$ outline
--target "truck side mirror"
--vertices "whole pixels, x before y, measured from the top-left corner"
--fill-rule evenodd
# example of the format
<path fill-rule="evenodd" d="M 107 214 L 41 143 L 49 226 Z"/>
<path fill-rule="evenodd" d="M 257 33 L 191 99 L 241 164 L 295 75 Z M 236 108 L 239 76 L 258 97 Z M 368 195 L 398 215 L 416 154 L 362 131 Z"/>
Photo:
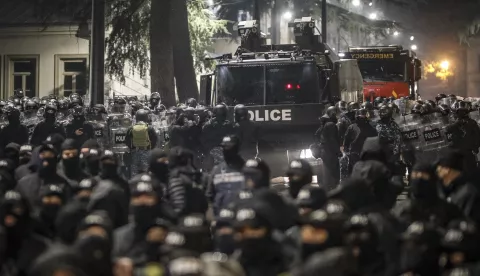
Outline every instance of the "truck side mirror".
<path fill-rule="evenodd" d="M 204 103 L 206 105 L 211 105 L 212 88 L 212 84 L 213 74 L 208 74 L 206 75 L 201 75 L 200 84 L 200 90 L 199 101 Z"/>

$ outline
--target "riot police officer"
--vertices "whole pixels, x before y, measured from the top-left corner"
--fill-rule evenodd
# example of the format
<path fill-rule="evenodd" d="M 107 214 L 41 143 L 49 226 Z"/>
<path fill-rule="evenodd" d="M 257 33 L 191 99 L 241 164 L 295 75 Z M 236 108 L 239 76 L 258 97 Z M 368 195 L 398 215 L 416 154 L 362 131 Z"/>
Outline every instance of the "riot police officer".
<path fill-rule="evenodd" d="M 449 146 L 452 148 L 460 150 L 464 156 L 464 172 L 475 172 L 477 167 L 475 155 L 479 152 L 480 142 L 480 129 L 478 125 L 475 121 L 468 117 L 468 109 L 466 103 L 462 101 L 458 101 L 454 104 L 455 116 L 455 122 L 447 127 L 447 135 L 451 135 Z"/>
<path fill-rule="evenodd" d="M 31 145 L 37 146 L 47 139 L 47 137 L 55 133 L 57 133 L 66 138 L 66 135 L 64 127 L 56 122 L 56 118 L 57 108 L 54 104 L 48 103 L 45 107 L 43 117 L 44 115 L 45 120 L 39 123 L 35 128 L 32 135 L 31 140 Z"/>
<path fill-rule="evenodd" d="M 149 105 L 150 109 L 154 110 L 160 103 L 161 98 L 159 93 L 157 92 L 153 92 L 150 97 L 149 101 Z"/>
<path fill-rule="evenodd" d="M 39 122 L 36 112 L 37 114 L 38 108 L 38 104 L 34 102 L 31 98 L 25 102 L 24 107 L 24 117 L 23 122 L 26 126 L 27 127 L 29 132 L 29 136 L 31 136 L 35 127 L 38 123 Z"/>
<path fill-rule="evenodd" d="M 235 128 L 236 135 L 240 138 L 241 144 L 241 155 L 248 159 L 255 158 L 258 154 L 259 129 L 255 122 L 250 120 L 249 117 L 248 111 L 244 105 L 240 104 L 235 106 L 234 110 Z"/>
<path fill-rule="evenodd" d="M 390 156 L 390 160 L 389 161 L 393 163 L 398 161 L 402 142 L 401 131 L 397 123 L 393 119 L 393 113 L 391 109 L 388 105 L 381 105 L 379 109 L 379 115 L 380 119 L 377 124 L 376 128 L 380 141 L 380 142 Z"/>
<path fill-rule="evenodd" d="M 327 108 L 325 115 L 320 118 L 321 124 L 315 135 L 315 139 L 320 149 L 320 157 L 323 161 L 323 182 L 327 191 L 335 188 L 339 181 L 340 175 L 339 159 L 342 155 L 340 148 L 340 143 L 337 126 L 336 108 L 333 106 Z"/>
<path fill-rule="evenodd" d="M 370 125 L 368 119 L 368 111 L 365 109 L 358 109 L 355 113 L 355 122 L 347 128 L 343 142 L 344 155 L 340 161 L 341 178 L 342 180 L 349 177 L 356 162 L 360 161 L 360 156 L 365 140 L 369 137 L 376 137 L 378 134 L 375 128 Z"/>
<path fill-rule="evenodd" d="M 339 112 L 340 116 L 340 117 L 337 124 L 339 135 L 340 141 L 343 141 L 345 135 L 346 129 L 347 129 L 349 125 L 351 125 L 353 120 L 350 119 L 353 119 L 349 117 L 347 103 L 344 101 L 340 101 L 336 103 L 337 112 Z"/>
<path fill-rule="evenodd" d="M 93 127 L 90 123 L 86 122 L 85 112 L 83 106 L 78 105 L 73 108 L 72 112 L 73 120 L 66 126 L 66 130 L 67 138 L 71 138 L 75 140 L 78 149 L 88 140 L 94 138 L 94 132 Z"/>
<path fill-rule="evenodd" d="M 149 116 L 149 112 L 144 109 L 139 109 L 135 115 L 136 124 L 128 130 L 126 135 L 125 140 L 126 145 L 130 148 L 132 160 L 131 169 L 132 176 L 142 172 L 146 172 L 148 167 L 149 161 L 149 153 L 151 149 L 155 148 L 157 141 L 157 137 L 154 129 L 149 125 L 150 121 Z"/>
<path fill-rule="evenodd" d="M 186 103 L 186 104 L 188 107 L 197 108 L 197 104 L 198 106 L 196 99 L 192 98 L 189 98 Z"/>
<path fill-rule="evenodd" d="M 227 107 L 223 104 L 219 104 L 214 107 L 214 112 L 213 110 L 214 117 L 203 126 L 203 130 L 201 139 L 204 150 L 212 156 L 214 165 L 220 164 L 222 160 L 222 151 L 220 147 L 221 142 L 223 137 L 233 134 L 233 126 L 230 121 L 227 120 Z"/>
<path fill-rule="evenodd" d="M 100 148 L 105 148 L 108 144 L 108 130 L 106 122 L 107 120 L 107 112 L 103 104 L 97 104 L 89 110 L 89 116 L 88 120 L 92 126 L 94 131 L 94 137 L 98 143 L 102 147 Z"/>
<path fill-rule="evenodd" d="M 7 145 L 11 143 L 15 143 L 19 145 L 23 145 L 27 143 L 29 138 L 28 131 L 27 127 L 20 122 L 20 112 L 17 108 L 10 107 L 5 108 L 5 113 L 7 117 L 8 121 L 8 125 L 4 127 L 0 130 L 0 150 L 3 151 Z"/>

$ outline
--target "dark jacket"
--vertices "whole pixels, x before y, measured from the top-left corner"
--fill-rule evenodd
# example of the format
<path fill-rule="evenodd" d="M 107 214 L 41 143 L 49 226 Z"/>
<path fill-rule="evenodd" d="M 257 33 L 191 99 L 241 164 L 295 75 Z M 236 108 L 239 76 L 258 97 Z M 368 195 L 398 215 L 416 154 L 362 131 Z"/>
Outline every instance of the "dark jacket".
<path fill-rule="evenodd" d="M 94 137 L 94 130 L 92 124 L 85 122 L 79 124 L 75 122 L 72 122 L 65 126 L 66 134 L 66 138 L 70 138 L 74 139 L 78 148 L 80 148 L 87 140 L 95 138 Z M 75 131 L 79 130 L 83 133 L 81 135 L 77 135 Z"/>
<path fill-rule="evenodd" d="M 44 121 L 38 124 L 35 128 L 32 135 L 30 144 L 31 143 L 34 147 L 35 146 L 41 145 L 43 141 L 45 141 L 48 137 L 55 133 L 57 133 L 64 137 L 66 137 L 65 129 L 64 128 L 61 124 L 57 123 L 52 124 Z"/>
<path fill-rule="evenodd" d="M 463 213 L 466 217 L 471 219 L 480 224 L 480 195 L 477 189 L 473 184 L 466 180 L 465 176 L 461 176 L 456 179 L 447 187 L 440 186 L 439 191 L 439 197 L 457 206 Z"/>
<path fill-rule="evenodd" d="M 208 203 L 204 193 L 204 189 L 201 185 L 202 183 L 197 171 L 193 168 L 185 166 L 186 167 L 178 167 L 171 170 L 169 184 L 167 188 L 167 192 L 166 199 L 173 208 L 177 216 L 181 216 L 194 213 L 205 213 L 208 208 Z"/>
<path fill-rule="evenodd" d="M 40 162 L 39 155 L 40 147 L 37 147 L 33 149 L 31 159 L 29 163 L 19 166 L 15 171 L 15 179 L 18 181 L 22 179 L 24 177 L 28 175 L 37 171 L 37 168 Z"/>
<path fill-rule="evenodd" d="M 344 151 L 354 153 L 360 154 L 362 150 L 364 144 L 367 138 L 377 136 L 378 134 L 375 128 L 374 128 L 367 122 L 363 123 L 356 123 L 352 124 L 348 127 L 344 136 L 344 140 L 342 140 L 344 149 Z"/>
<path fill-rule="evenodd" d="M 19 180 L 16 189 L 21 195 L 27 199 L 29 203 L 32 208 L 39 207 L 41 204 L 40 192 L 40 188 L 44 185 L 54 184 L 60 186 L 64 191 L 66 200 L 70 199 L 73 193 L 72 189 L 66 180 L 57 174 L 55 174 L 47 179 L 40 177 L 38 173 L 33 173 Z"/>
<path fill-rule="evenodd" d="M 8 125 L 4 127 L 0 130 L 0 150 L 3 154 L 3 149 L 10 143 L 15 143 L 19 145 L 23 145 L 28 143 L 29 136 L 27 127 L 22 124 L 20 124 L 16 126 L 12 125 Z"/>
<path fill-rule="evenodd" d="M 90 213 L 97 210 L 102 210 L 108 213 L 108 216 L 111 220 L 115 229 L 128 223 L 128 213 L 129 215 L 128 205 L 124 204 L 130 199 L 126 199 L 124 192 L 111 181 L 100 181 L 94 189 L 89 203 L 87 209 Z"/>

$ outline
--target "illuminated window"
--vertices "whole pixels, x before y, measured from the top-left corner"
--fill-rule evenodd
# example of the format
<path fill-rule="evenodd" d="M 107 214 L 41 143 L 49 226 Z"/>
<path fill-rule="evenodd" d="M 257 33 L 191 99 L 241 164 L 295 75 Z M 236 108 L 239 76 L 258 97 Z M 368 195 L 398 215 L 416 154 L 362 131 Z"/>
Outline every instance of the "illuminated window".
<path fill-rule="evenodd" d="M 81 95 L 85 95 L 87 90 L 88 84 L 87 72 L 88 68 L 88 55 L 56 55 L 56 81 L 55 85 L 56 89 L 56 94 L 60 96 L 68 96 L 73 93 L 77 93 Z"/>
<path fill-rule="evenodd" d="M 22 89 L 27 97 L 34 97 L 38 95 L 38 76 L 39 72 L 38 68 L 38 64 L 39 56 L 6 56 L 6 71 L 5 78 L 7 85 L 6 97 L 12 96 L 14 91 L 18 89 Z"/>

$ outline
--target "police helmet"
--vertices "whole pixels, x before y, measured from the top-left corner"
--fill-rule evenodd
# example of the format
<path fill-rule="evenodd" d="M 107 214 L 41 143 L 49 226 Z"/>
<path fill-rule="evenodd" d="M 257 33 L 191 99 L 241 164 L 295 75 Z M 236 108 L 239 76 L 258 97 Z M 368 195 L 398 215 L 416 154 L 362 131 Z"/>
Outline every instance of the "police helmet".
<path fill-rule="evenodd" d="M 58 106 L 59 110 L 68 110 L 69 104 L 69 103 L 68 99 L 64 98 L 59 100 L 58 101 Z"/>
<path fill-rule="evenodd" d="M 394 102 L 390 102 L 388 105 L 388 107 L 392 110 L 393 114 L 398 114 L 400 113 L 400 109 L 399 108 Z"/>
<path fill-rule="evenodd" d="M 27 111 L 34 111 L 38 109 L 38 105 L 32 100 L 30 99 L 31 100 L 26 101 L 24 105 L 24 110 Z"/>
<path fill-rule="evenodd" d="M 10 118 L 15 118 L 19 119 L 21 114 L 19 110 L 17 108 L 10 106 L 6 106 L 4 112 L 10 120 Z"/>
<path fill-rule="evenodd" d="M 326 111 L 326 115 L 331 118 L 334 117 L 336 117 L 337 112 L 337 108 L 333 106 L 329 106 L 331 107 L 328 107 Z"/>
<path fill-rule="evenodd" d="M 188 99 L 186 103 L 187 105 L 187 106 L 195 108 L 197 107 L 197 100 L 193 98 L 189 98 L 191 99 Z"/>
<path fill-rule="evenodd" d="M 45 117 L 47 114 L 56 114 L 57 110 L 57 106 L 53 104 L 49 103 L 45 106 L 44 111 L 44 112 Z"/>
<path fill-rule="evenodd" d="M 214 108 L 213 112 L 215 117 L 219 119 L 221 119 L 225 120 L 227 116 L 227 109 L 225 105 L 223 104 L 217 104 Z"/>
<path fill-rule="evenodd" d="M 81 97 L 78 93 L 74 92 L 76 93 L 73 93 L 69 95 L 69 100 L 71 101 L 76 98 L 81 98 Z"/>
<path fill-rule="evenodd" d="M 23 105 L 20 98 L 14 98 L 13 101 L 13 103 L 16 109 L 20 110 L 18 111 L 23 111 Z"/>
<path fill-rule="evenodd" d="M 447 97 L 453 99 L 457 99 L 457 96 L 453 94 L 449 94 L 448 96 L 447 94 Z"/>
<path fill-rule="evenodd" d="M 166 111 L 166 107 L 162 104 L 159 104 L 155 106 L 154 109 L 155 112 L 162 112 Z"/>
<path fill-rule="evenodd" d="M 438 107 L 439 112 L 444 116 L 448 115 L 450 112 L 451 111 L 449 106 L 445 104 L 440 104 Z"/>
<path fill-rule="evenodd" d="M 341 101 L 337 102 L 335 106 L 338 110 L 338 111 L 342 112 L 346 112 L 347 110 L 347 103 L 344 101 Z"/>
<path fill-rule="evenodd" d="M 348 106 L 347 108 L 349 112 L 353 112 L 361 108 L 359 103 L 357 102 L 350 102 L 349 104 L 348 102 Z"/>
<path fill-rule="evenodd" d="M 380 118 L 391 118 L 393 114 L 393 112 L 391 108 L 387 105 L 383 104 L 379 109 L 379 114 Z"/>
<path fill-rule="evenodd" d="M 96 115 L 104 114 L 108 114 L 107 113 L 105 106 L 102 104 L 98 104 L 94 105 L 93 109 L 93 113 Z"/>
<path fill-rule="evenodd" d="M 140 122 L 148 123 L 149 121 L 149 116 L 150 112 L 148 110 L 142 109 L 140 109 L 136 112 L 135 117 L 136 121 L 138 122 L 142 121 Z"/>
<path fill-rule="evenodd" d="M 74 108 L 75 106 L 79 106 L 83 107 L 84 103 L 83 104 L 83 99 L 80 97 L 74 97 L 70 99 L 69 108 Z"/>
<path fill-rule="evenodd" d="M 84 108 L 81 106 L 75 106 L 72 110 L 72 116 L 76 117 L 80 117 L 85 115 Z"/>
<path fill-rule="evenodd" d="M 424 103 L 429 104 L 434 110 L 437 106 L 437 103 L 435 101 L 431 100 L 428 100 Z"/>
<path fill-rule="evenodd" d="M 153 92 L 151 95 L 150 99 L 156 99 L 160 100 L 161 97 L 160 96 L 159 92 Z"/>
<path fill-rule="evenodd" d="M 24 97 L 25 95 L 24 91 L 21 89 L 18 89 L 14 90 L 14 96 L 15 98 L 19 98 L 19 99 Z"/>
<path fill-rule="evenodd" d="M 457 101 L 456 103 L 455 101 L 454 108 L 455 114 L 460 117 L 464 117 L 467 116 L 470 110 L 468 104 L 464 101 Z"/>
<path fill-rule="evenodd" d="M 441 99 L 446 98 L 448 97 L 444 94 L 438 94 L 435 98 L 436 102 L 438 103 Z"/>
<path fill-rule="evenodd" d="M 423 104 L 417 103 L 413 106 L 413 107 L 411 111 L 412 114 L 418 114 L 420 115 L 425 113 L 425 110 Z"/>
<path fill-rule="evenodd" d="M 243 104 L 239 104 L 235 106 L 234 109 L 235 120 L 237 121 L 248 120 L 249 116 L 248 114 L 248 110 L 246 108 Z"/>

